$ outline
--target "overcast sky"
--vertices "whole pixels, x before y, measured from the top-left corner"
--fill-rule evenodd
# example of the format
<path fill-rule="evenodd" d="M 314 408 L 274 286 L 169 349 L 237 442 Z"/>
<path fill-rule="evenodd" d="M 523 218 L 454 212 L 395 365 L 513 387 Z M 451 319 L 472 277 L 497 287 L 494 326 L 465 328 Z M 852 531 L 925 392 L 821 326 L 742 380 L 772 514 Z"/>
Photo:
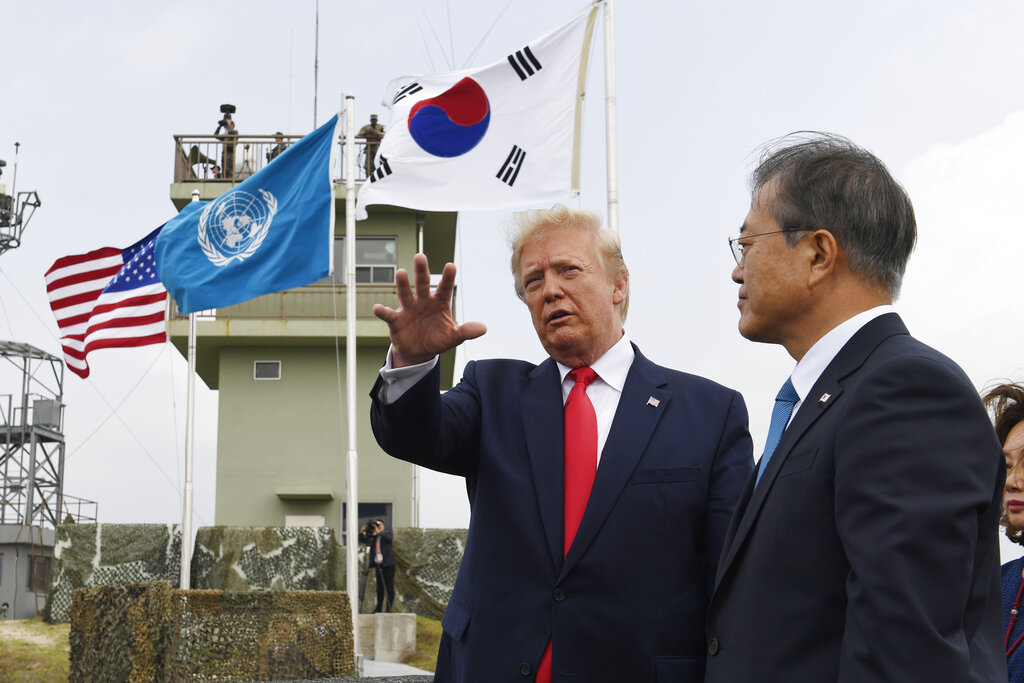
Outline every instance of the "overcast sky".
<path fill-rule="evenodd" d="M 794 364 L 781 347 L 752 344 L 739 336 L 727 238 L 737 232 L 749 205 L 746 181 L 761 143 L 790 131 L 808 129 L 842 133 L 877 153 L 909 191 L 918 215 L 920 237 L 897 306 L 913 334 L 959 361 L 979 390 L 1001 378 L 1024 380 L 1024 326 L 1015 294 L 1021 252 L 1019 190 L 1024 179 L 1024 95 L 1015 72 L 1024 61 L 1024 4 L 1012 2 L 779 2 L 663 3 L 619 1 L 615 25 L 619 135 L 620 225 L 633 291 L 627 331 L 648 357 L 663 364 L 704 375 L 740 390 L 747 401 L 756 451 L 762 449 L 773 397 Z M 314 127 L 314 1 L 33 3 L 2 0 L 4 85 L 0 86 L 0 157 L 9 163 L 1 181 L 12 187 L 15 142 L 21 142 L 18 190 L 37 189 L 43 203 L 25 233 L 23 246 L 0 256 L 0 339 L 24 342 L 61 354 L 41 275 L 57 257 L 105 246 L 126 247 L 172 216 L 173 134 L 212 134 L 223 102 L 237 105 L 235 120 L 241 134 L 306 133 Z M 67 493 L 98 501 L 101 522 L 178 522 L 183 471 L 186 361 L 169 346 L 94 352 L 90 379 L 66 378 Z M 373 112 L 388 120 L 379 100 L 393 77 L 487 65 L 560 24 L 584 7 L 576 0 L 323 2 L 320 6 L 318 123 L 339 109 L 345 92 L 355 94 L 358 125 Z M 488 334 L 464 347 L 465 358 L 545 357 L 525 310 L 512 291 L 500 211 L 461 215 L 456 260 L 459 270 L 459 318 L 487 322 Z M 605 212 L 603 40 L 599 26 L 588 82 L 581 197 L 566 203 Z M 200 390 L 197 421 L 196 526 L 213 524 L 217 395 Z M 469 516 L 461 481 L 433 475 L 424 479 L 424 526 L 464 526 Z M 20 391 L 8 381 L 0 395 Z"/>

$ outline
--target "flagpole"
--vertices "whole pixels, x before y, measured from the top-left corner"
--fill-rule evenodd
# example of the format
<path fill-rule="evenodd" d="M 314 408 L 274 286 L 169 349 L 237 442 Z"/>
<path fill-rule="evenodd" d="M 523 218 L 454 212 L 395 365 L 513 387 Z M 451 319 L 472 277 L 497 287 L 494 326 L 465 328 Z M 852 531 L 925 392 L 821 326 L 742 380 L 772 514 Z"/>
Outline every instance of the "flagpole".
<path fill-rule="evenodd" d="M 353 627 L 353 644 L 356 662 L 356 674 L 360 676 L 362 665 L 359 632 L 358 575 L 358 541 L 357 532 L 358 510 L 358 463 L 356 421 L 356 347 L 355 214 L 355 187 L 354 96 L 347 92 L 345 107 L 345 177 L 346 181 L 345 242 L 346 330 L 346 395 L 348 443 L 346 487 L 347 501 L 346 530 L 346 589 L 349 595 Z"/>
<path fill-rule="evenodd" d="M 604 28 L 605 50 L 606 131 L 607 196 L 608 208 L 608 225 L 617 235 L 618 231 L 618 211 L 619 205 L 618 194 L 617 159 L 617 128 L 615 82 L 615 69 L 613 9 L 614 0 L 604 0 L 605 17 Z"/>
<path fill-rule="evenodd" d="M 186 422 L 185 482 L 181 545 L 181 561 L 179 585 L 182 590 L 190 590 L 190 574 L 193 486 L 194 429 L 196 330 L 196 315 L 193 311 L 188 317 L 188 344 L 187 348 L 188 366 Z M 192 194 L 192 202 L 199 201 L 199 192 L 195 189 Z"/>

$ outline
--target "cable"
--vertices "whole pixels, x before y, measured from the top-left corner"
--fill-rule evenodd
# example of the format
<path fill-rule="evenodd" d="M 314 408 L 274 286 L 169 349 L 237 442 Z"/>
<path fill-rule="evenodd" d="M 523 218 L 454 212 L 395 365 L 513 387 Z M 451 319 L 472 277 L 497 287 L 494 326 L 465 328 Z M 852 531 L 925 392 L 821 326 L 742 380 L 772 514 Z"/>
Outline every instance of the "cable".
<path fill-rule="evenodd" d="M 53 339 L 59 344 L 59 337 L 53 333 L 53 331 L 49 323 L 43 320 L 36 311 L 34 306 L 27 299 L 14 282 L 1 267 L 0 272 L 9 283 L 14 290 L 20 297 L 39 322 L 47 329 Z"/>
<path fill-rule="evenodd" d="M 434 38 L 442 55 L 448 57 L 444 54 L 445 51 L 436 31 L 433 26 L 428 17 L 423 17 L 429 27 Z M 456 68 L 449 58 L 448 63 L 449 70 L 453 70 Z"/>
<path fill-rule="evenodd" d="M 415 16 L 417 27 L 421 37 L 422 46 L 421 46 L 423 55 L 427 63 L 428 67 L 430 73 L 434 73 L 437 71 L 434 65 L 423 29 L 419 16 Z"/>
<path fill-rule="evenodd" d="M 2 309 L 4 317 L 6 321 L 9 332 L 9 339 L 13 340 L 15 336 L 14 330 L 7 312 L 6 306 L 4 306 L 2 298 L 0 298 L 0 309 Z"/>
<path fill-rule="evenodd" d="M 178 439 L 177 424 L 177 415 L 176 398 L 174 380 L 173 353 L 167 353 L 169 367 L 170 387 L 170 391 L 172 407 L 172 431 L 174 435 L 174 447 L 176 470 L 176 482 L 182 479 L 179 456 L 180 452 L 180 445 Z M 170 344 L 169 340 L 164 344 Z"/>
<path fill-rule="evenodd" d="M 477 45 L 467 59 L 462 68 L 465 69 L 476 57 L 481 48 L 493 29 L 497 26 L 501 18 L 511 5 L 513 0 L 509 0 L 509 1 L 497 16 L 489 29 L 485 33 Z"/>
<path fill-rule="evenodd" d="M 91 378 L 86 380 L 91 388 L 95 391 L 111 411 L 111 414 L 101 421 L 93 431 L 73 450 L 65 454 L 65 462 L 99 431 L 115 415 L 132 437 L 138 444 L 157 469 L 171 485 L 180 497 L 182 493 L 176 482 L 172 481 L 149 450 L 145 446 L 141 440 L 117 412 L 117 410 L 131 395 L 153 368 L 167 346 L 166 342 L 161 348 L 161 353 L 157 355 L 146 370 L 115 408 Z M 59 337 L 54 334 L 50 324 L 40 318 L 34 307 L 1 267 L 0 272 L 10 284 L 12 288 L 21 298 L 54 340 L 60 345 Z M 200 516 L 196 514 L 200 521 L 205 524 L 205 520 Z M 175 450 L 175 458 L 177 463 L 177 450 Z M 174 429 L 176 441 L 178 433 Z"/>

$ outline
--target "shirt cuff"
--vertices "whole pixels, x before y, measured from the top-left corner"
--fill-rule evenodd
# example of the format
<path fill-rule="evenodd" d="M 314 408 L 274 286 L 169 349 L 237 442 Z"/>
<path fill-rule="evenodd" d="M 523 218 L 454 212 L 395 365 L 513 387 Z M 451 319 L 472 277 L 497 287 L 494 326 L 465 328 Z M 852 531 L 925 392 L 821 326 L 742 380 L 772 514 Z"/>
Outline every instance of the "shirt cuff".
<path fill-rule="evenodd" d="M 389 405 L 397 401 L 410 389 L 422 379 L 427 376 L 437 363 L 438 359 L 436 355 L 430 360 L 419 364 L 397 368 L 392 367 L 392 348 L 389 347 L 384 366 L 380 370 L 380 375 L 384 383 L 381 399 L 385 405 Z"/>

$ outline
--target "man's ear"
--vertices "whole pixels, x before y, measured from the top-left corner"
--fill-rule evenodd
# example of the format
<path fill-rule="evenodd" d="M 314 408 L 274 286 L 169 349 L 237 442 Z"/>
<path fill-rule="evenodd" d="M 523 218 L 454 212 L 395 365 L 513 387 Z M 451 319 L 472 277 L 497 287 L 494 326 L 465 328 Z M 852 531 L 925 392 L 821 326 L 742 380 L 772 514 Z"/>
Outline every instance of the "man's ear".
<path fill-rule="evenodd" d="M 817 230 L 811 234 L 806 242 L 810 251 L 809 285 L 813 286 L 826 280 L 834 274 L 841 260 L 842 250 L 832 233 L 827 230 Z"/>
<path fill-rule="evenodd" d="M 613 281 L 614 288 L 612 293 L 613 299 L 613 304 L 618 305 L 624 301 L 629 287 L 628 273 L 623 273 Z"/>

